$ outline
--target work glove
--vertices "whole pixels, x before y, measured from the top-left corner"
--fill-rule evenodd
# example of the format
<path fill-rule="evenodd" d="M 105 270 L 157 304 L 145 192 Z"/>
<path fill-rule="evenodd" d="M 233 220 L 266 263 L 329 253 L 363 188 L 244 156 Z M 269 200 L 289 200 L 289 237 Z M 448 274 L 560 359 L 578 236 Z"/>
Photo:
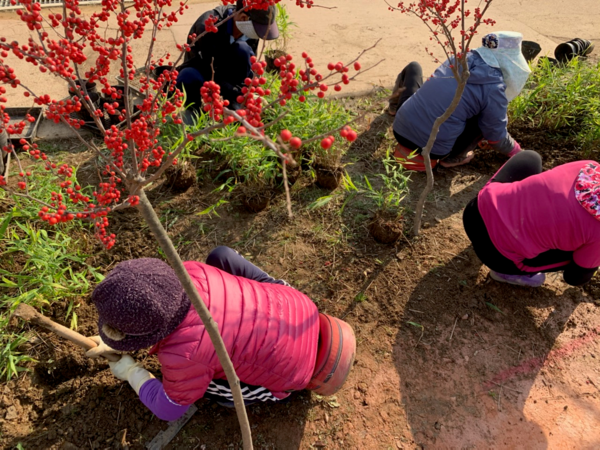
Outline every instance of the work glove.
<path fill-rule="evenodd" d="M 98 358 L 103 357 L 108 354 L 122 354 L 118 351 L 113 349 L 103 342 L 100 336 L 93 336 L 88 338 L 95 342 L 98 346 L 86 351 L 85 355 L 90 358 Z"/>
<path fill-rule="evenodd" d="M 154 377 L 151 373 L 146 370 L 129 355 L 123 355 L 119 361 L 115 362 L 109 362 L 110 369 L 114 376 L 123 381 L 128 381 L 131 386 L 138 395 L 142 385 Z"/>

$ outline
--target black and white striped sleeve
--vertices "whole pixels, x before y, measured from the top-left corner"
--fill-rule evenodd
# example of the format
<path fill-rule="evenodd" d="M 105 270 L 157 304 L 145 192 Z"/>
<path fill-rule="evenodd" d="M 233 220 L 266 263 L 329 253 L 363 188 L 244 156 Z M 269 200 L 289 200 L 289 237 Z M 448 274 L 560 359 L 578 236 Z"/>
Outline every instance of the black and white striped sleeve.
<path fill-rule="evenodd" d="M 264 402 L 273 401 L 273 402 L 280 401 L 270 391 L 263 387 L 257 386 L 252 386 L 245 383 L 241 382 L 242 394 L 245 402 L 251 402 L 260 401 Z M 211 381 L 206 391 L 205 397 L 212 398 L 216 400 L 222 399 L 228 402 L 233 402 L 233 397 L 229 383 L 225 380 L 216 379 Z"/>

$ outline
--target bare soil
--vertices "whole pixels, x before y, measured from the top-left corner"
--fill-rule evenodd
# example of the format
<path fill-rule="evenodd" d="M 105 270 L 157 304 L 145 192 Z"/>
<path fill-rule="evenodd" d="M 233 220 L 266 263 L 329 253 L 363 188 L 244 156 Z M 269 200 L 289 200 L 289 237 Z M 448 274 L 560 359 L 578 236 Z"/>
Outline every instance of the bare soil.
<path fill-rule="evenodd" d="M 366 230 L 375 206 L 359 195 L 342 208 L 343 194 L 315 211 L 306 206 L 327 194 L 305 172 L 292 188 L 294 219 L 288 219 L 282 193 L 274 197 L 269 208 L 257 214 L 249 213 L 235 200 L 219 209 L 219 218 L 196 215 L 217 200 L 208 182 L 178 195 L 159 185 L 150 194 L 184 259 L 202 259 L 217 245 L 230 245 L 277 278 L 282 278 L 309 295 L 323 312 L 342 318 L 354 327 L 358 343 L 356 363 L 343 389 L 333 398 L 322 398 L 306 391 L 296 393 L 290 402 L 274 406 L 253 406 L 248 409 L 256 449 L 379 449 L 456 448 L 591 449 L 600 447 L 600 432 L 597 425 L 600 414 L 600 283 L 597 277 L 584 289 L 569 287 L 553 274 L 542 288 L 521 288 L 494 282 L 473 252 L 462 226 L 462 209 L 504 161 L 492 153 L 479 153 L 471 165 L 453 169 L 436 168 L 436 187 L 427 204 L 422 235 L 417 238 L 402 235 L 395 245 L 378 244 Z M 106 364 L 87 361 L 80 350 L 44 332 L 31 329 L 31 339 L 24 349 L 39 361 L 31 364 L 32 371 L 0 386 L 0 447 L 12 448 L 20 442 L 26 449 L 141 448 L 166 424 L 153 417 L 137 399 L 132 389 L 112 376 Z M 199 411 L 168 447 L 175 449 L 218 449 L 241 448 L 241 436 L 234 411 L 200 400 Z M 368 101 L 374 111 L 361 124 L 359 137 L 343 160 L 352 179 L 382 171 L 381 156 L 392 146 L 391 119 L 380 113 L 385 104 L 378 96 Z M 119 238 L 114 249 L 107 253 L 93 243 L 90 262 L 108 271 L 121 260 L 146 256 L 159 257 L 157 247 L 135 210 L 115 214 L 111 223 Z M 541 149 L 547 166 L 579 158 L 576 149 L 551 145 L 540 132 L 528 141 L 528 130 L 511 130 L 524 147 Z M 87 297 L 81 299 L 79 331 L 87 335 L 96 334 L 96 314 Z M 413 209 L 425 175 L 414 173 L 407 206 Z M 156 360 L 142 352 L 136 355 L 157 377 L 161 374 Z M 47 312 L 61 323 L 66 305 L 54 304 Z M 366 108 L 365 103 L 348 101 L 355 108 Z"/>

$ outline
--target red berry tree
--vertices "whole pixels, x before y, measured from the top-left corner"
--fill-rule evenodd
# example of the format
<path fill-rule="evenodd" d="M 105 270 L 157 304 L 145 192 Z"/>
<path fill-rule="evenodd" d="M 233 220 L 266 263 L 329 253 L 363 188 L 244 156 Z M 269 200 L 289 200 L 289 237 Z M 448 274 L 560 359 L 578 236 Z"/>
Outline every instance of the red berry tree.
<path fill-rule="evenodd" d="M 104 165 L 103 178 L 93 195 L 86 195 L 74 176 L 73 169 L 65 164 L 56 164 L 35 144 L 22 140 L 19 150 L 9 142 L 3 149 L 9 156 L 18 151 L 41 164 L 57 184 L 49 199 L 35 197 L 29 190 L 31 173 L 23 169 L 19 157 L 12 157 L 19 168 L 18 182 L 10 181 L 8 171 L 0 178 L 0 188 L 40 205 L 39 218 L 51 225 L 77 220 L 93 222 L 97 236 L 109 250 L 117 237 L 109 231 L 109 214 L 113 211 L 134 206 L 139 210 L 181 282 L 184 289 L 205 325 L 231 387 L 246 449 L 252 448 L 251 433 L 237 376 L 215 323 L 187 273 L 177 252 L 146 195 L 145 187 L 157 180 L 191 142 L 217 129 L 239 123 L 235 137 L 248 136 L 261 142 L 281 159 L 288 211 L 292 213 L 285 166 L 297 164 L 290 154 L 304 144 L 287 130 L 276 136 L 270 136 L 262 118 L 264 112 L 276 104 L 283 105 L 292 100 L 304 102 L 309 94 L 322 97 L 330 85 L 338 91 L 362 70 L 357 58 L 346 64 L 336 63 L 326 75 L 321 75 L 305 52 L 297 67 L 290 54 L 278 59 L 274 64 L 279 68 L 280 88 L 274 101 L 267 102 L 266 96 L 273 94 L 265 86 L 264 70 L 267 63 L 252 59 L 253 78 L 247 78 L 238 101 L 244 107 L 235 111 L 228 109 L 228 102 L 221 97 L 219 85 L 209 80 L 201 89 L 203 111 L 211 118 L 207 127 L 190 132 L 184 123 L 182 115 L 184 94 L 175 87 L 178 63 L 189 48 L 187 44 L 178 45 L 178 57 L 155 58 L 154 47 L 157 32 L 173 25 L 187 8 L 184 1 L 173 6 L 172 0 L 137 0 L 127 7 L 122 0 L 103 0 L 100 10 L 85 18 L 76 0 L 64 0 L 61 13 L 44 13 L 40 4 L 30 0 L 11 0 L 12 4 L 23 6 L 16 12 L 32 33 L 27 42 L 17 42 L 0 36 L 0 91 L 3 95 L 7 89 L 18 89 L 37 106 L 44 107 L 46 119 L 67 125 L 77 132 L 86 124 L 84 117 L 93 122 L 103 137 L 102 148 L 78 135 L 81 143 L 94 152 Z M 11 57 L 24 60 L 51 80 L 64 80 L 73 96 L 57 100 L 43 91 L 43 83 L 25 86 L 10 63 Z M 28 115 L 24 121 L 11 125 L 5 96 L 0 96 L 0 133 L 6 132 L 9 137 L 22 133 L 28 122 L 36 119 Z M 162 148 L 158 139 L 162 125 L 168 123 L 180 126 L 182 142 L 172 148 Z M 148 53 L 138 66 L 134 60 L 132 47 L 145 36 L 150 36 Z M 280 0 L 245 0 L 245 8 L 265 9 Z M 115 67 L 124 83 L 121 89 L 113 87 L 109 75 Z M 356 132 L 346 127 L 339 134 L 351 142 L 356 138 Z M 143 98 L 134 106 L 132 85 L 135 81 Z M 208 18 L 205 34 L 215 32 L 220 24 Z M 171 63 L 173 68 L 153 77 L 153 68 Z M 335 130 L 309 140 L 332 141 Z M 298 6 L 311 8 L 312 0 L 296 0 Z M 106 116 L 117 117 L 121 125 L 106 123 Z M 93 91 L 94 84 L 100 88 L 105 100 L 98 101 L 99 94 Z M 108 24 L 118 24 L 112 36 Z M 223 0 L 224 5 L 236 0 Z"/>
<path fill-rule="evenodd" d="M 466 0 L 419 0 L 413 3 L 406 4 L 402 1 L 395 7 L 385 1 L 391 11 L 397 11 L 417 17 L 425 24 L 431 33 L 430 40 L 434 41 L 442 50 L 449 63 L 454 77 L 458 83 L 453 99 L 444 113 L 434 121 L 428 141 L 421 154 L 425 160 L 427 183 L 418 201 L 416 211 L 413 231 L 415 235 L 419 234 L 425 202 L 434 185 L 434 179 L 431 164 L 430 154 L 441 126 L 452 114 L 460 102 L 462 96 L 470 74 L 467 61 L 467 54 L 470 49 L 472 39 L 476 35 L 481 24 L 494 25 L 496 21 L 484 17 L 493 0 L 484 0 L 472 11 L 465 8 Z M 426 48 L 428 54 L 434 58 L 435 62 L 440 62 L 430 49 Z"/>

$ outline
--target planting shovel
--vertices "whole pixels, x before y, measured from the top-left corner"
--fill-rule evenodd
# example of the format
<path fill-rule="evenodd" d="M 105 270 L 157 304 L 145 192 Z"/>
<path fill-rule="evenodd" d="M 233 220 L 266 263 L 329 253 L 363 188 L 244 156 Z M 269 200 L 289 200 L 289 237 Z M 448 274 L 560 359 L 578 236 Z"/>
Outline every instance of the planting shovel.
<path fill-rule="evenodd" d="M 51 331 L 61 337 L 66 339 L 87 350 L 91 349 L 97 346 L 95 342 L 84 336 L 47 318 L 30 306 L 25 304 L 20 304 L 13 313 L 14 316 L 21 318 L 26 321 Z M 179 419 L 170 423 L 167 429 L 158 433 L 155 437 L 146 447 L 151 450 L 159 450 L 165 447 L 177 434 L 182 427 L 188 422 L 198 409 L 193 403 L 186 413 Z M 105 354 L 104 357 L 110 361 L 117 361 L 121 358 L 119 354 Z"/>
<path fill-rule="evenodd" d="M 26 321 L 51 331 L 61 337 L 66 339 L 83 348 L 89 350 L 97 346 L 95 342 L 79 333 L 57 323 L 42 315 L 31 306 L 24 304 L 20 304 L 13 313 L 14 316 L 24 319 Z M 120 355 L 116 354 L 105 354 L 104 357 L 110 361 L 116 362 L 120 359 Z"/>

